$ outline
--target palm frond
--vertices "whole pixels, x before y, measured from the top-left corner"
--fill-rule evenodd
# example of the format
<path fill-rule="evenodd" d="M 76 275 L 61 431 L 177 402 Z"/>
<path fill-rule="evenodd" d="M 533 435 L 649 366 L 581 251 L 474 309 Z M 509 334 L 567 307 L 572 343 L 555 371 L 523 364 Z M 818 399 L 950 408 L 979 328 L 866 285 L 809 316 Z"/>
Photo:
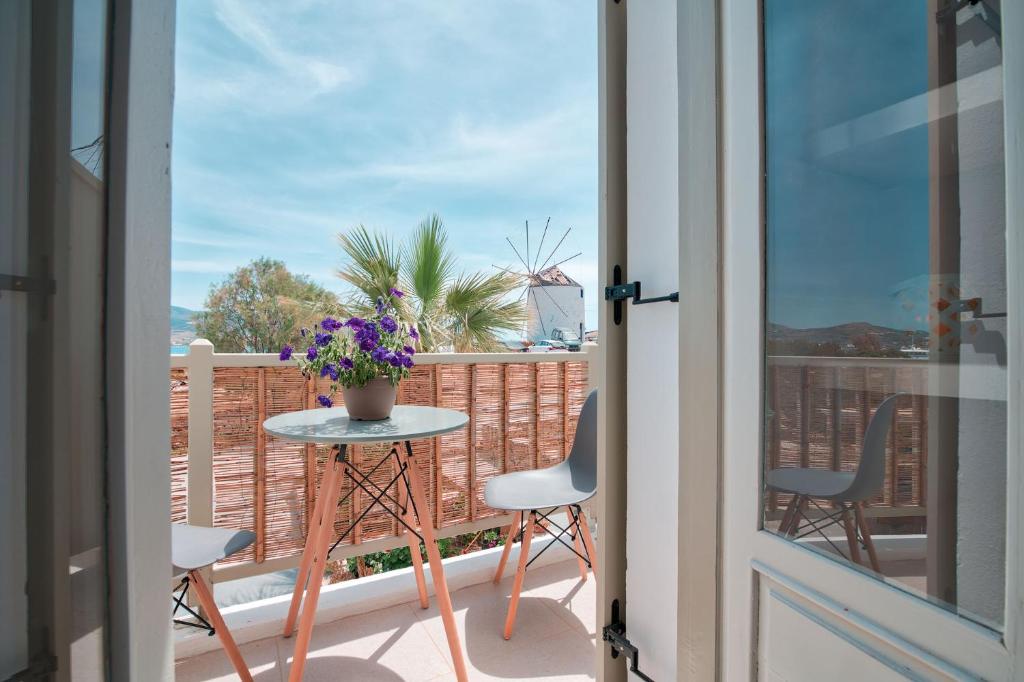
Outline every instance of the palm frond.
<path fill-rule="evenodd" d="M 401 254 L 387 236 L 377 231 L 372 232 L 360 225 L 347 233 L 338 234 L 338 240 L 349 261 L 336 273 L 339 277 L 357 289 L 371 301 L 375 301 L 378 297 L 387 296 L 390 289 L 398 286 L 399 274 L 401 267 Z"/>

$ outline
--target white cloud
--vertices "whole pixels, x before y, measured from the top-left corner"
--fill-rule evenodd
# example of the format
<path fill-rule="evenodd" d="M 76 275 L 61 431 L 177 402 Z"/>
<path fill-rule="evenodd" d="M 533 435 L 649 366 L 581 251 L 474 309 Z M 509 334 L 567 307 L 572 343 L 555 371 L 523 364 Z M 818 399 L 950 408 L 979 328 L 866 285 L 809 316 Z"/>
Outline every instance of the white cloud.
<path fill-rule="evenodd" d="M 205 273 L 213 274 L 226 273 L 234 270 L 239 265 L 232 263 L 209 260 L 177 259 L 172 259 L 171 266 L 172 272 Z"/>

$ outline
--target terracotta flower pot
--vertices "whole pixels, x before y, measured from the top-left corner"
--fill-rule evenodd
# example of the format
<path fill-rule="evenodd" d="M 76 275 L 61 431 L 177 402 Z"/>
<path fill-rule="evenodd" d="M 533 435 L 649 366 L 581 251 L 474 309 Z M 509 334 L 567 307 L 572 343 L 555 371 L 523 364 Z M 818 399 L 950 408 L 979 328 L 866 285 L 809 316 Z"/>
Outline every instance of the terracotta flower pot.
<path fill-rule="evenodd" d="M 397 397 L 397 386 L 392 385 L 387 378 L 379 377 L 372 380 L 362 387 L 342 388 L 345 406 L 351 419 L 362 421 L 370 421 L 383 420 L 389 418 Z"/>

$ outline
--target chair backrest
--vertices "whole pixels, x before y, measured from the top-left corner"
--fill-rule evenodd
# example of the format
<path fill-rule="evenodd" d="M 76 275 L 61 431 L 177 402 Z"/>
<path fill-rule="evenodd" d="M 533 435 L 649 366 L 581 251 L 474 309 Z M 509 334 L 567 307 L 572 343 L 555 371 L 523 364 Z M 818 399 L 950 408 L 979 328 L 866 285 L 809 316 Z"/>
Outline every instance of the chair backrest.
<path fill-rule="evenodd" d="M 842 498 L 848 501 L 860 501 L 870 498 L 880 490 L 884 482 L 886 441 L 892 425 L 897 399 L 905 394 L 897 393 L 886 398 L 875 411 L 865 431 L 860 461 L 853 481 Z"/>
<path fill-rule="evenodd" d="M 597 391 L 595 388 L 586 398 L 579 417 L 572 447 L 567 462 L 570 469 L 574 488 L 583 491 L 596 491 L 597 487 Z"/>

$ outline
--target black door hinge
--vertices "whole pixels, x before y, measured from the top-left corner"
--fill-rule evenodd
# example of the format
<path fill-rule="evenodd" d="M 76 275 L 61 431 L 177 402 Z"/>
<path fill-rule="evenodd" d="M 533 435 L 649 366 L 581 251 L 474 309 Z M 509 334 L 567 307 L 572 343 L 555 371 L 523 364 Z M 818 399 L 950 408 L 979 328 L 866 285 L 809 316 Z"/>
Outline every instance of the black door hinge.
<path fill-rule="evenodd" d="M 621 324 L 622 312 L 622 301 L 632 297 L 632 304 L 636 305 L 660 302 L 679 302 L 679 292 L 674 292 L 666 295 L 643 299 L 641 295 L 641 281 L 623 283 L 621 267 L 617 265 L 613 269 L 613 284 L 605 287 L 604 296 L 605 300 L 614 302 L 613 317 L 615 325 Z"/>
<path fill-rule="evenodd" d="M 625 623 L 620 619 L 619 602 L 616 598 L 612 603 L 612 622 L 604 627 L 602 631 L 602 638 L 611 648 L 611 658 L 617 658 L 620 654 L 624 654 L 630 662 L 629 670 L 641 679 L 647 682 L 654 682 L 654 680 L 639 670 L 639 649 L 625 636 L 626 628 Z"/>
<path fill-rule="evenodd" d="M 52 294 L 56 292 L 56 285 L 54 280 L 48 279 L 5 274 L 0 274 L 0 291 L 29 292 Z"/>

